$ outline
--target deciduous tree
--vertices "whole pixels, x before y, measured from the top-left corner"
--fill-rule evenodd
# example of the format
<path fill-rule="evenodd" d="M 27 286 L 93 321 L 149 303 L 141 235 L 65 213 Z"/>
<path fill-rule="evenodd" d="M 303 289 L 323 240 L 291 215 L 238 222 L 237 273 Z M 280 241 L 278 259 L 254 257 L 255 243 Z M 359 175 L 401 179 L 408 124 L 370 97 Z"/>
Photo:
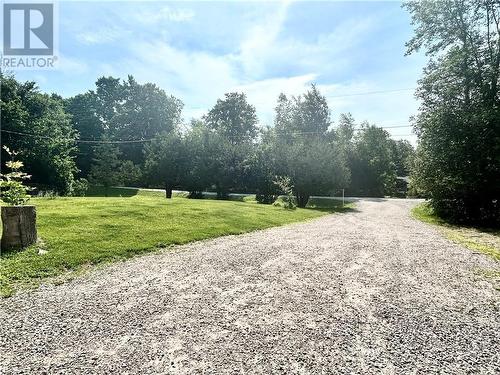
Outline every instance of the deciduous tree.
<path fill-rule="evenodd" d="M 479 223 L 489 225 L 500 225 L 500 98 L 498 84 L 500 77 L 500 2 L 488 0 L 409 1 L 405 5 L 412 17 L 412 21 L 415 26 L 415 35 L 407 44 L 409 54 L 424 48 L 430 60 L 419 83 L 417 94 L 421 101 L 420 111 L 415 120 L 415 127 L 419 140 L 412 180 L 419 192 L 430 199 L 431 204 L 438 214 L 459 222 Z"/>

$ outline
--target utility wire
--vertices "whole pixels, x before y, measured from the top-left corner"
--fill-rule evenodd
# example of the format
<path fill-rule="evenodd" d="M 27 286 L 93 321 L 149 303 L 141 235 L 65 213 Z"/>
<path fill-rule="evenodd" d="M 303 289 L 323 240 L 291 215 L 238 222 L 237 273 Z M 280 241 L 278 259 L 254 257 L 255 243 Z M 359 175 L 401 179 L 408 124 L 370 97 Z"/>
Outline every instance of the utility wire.
<path fill-rule="evenodd" d="M 151 142 L 160 138 L 158 136 L 153 138 L 138 140 L 108 140 L 110 141 L 102 140 L 74 139 L 65 138 L 61 140 L 65 141 L 86 144 L 123 144 L 142 143 Z M 11 131 L 2 129 L 1 132 L 5 133 L 42 139 L 53 139 L 53 137 L 40 135 L 21 132 Z M 277 134 L 281 135 L 288 136 L 313 135 L 324 135 L 320 132 L 309 131 L 311 132 L 294 132 L 285 133 L 283 132 Z M 400 136 L 411 136 L 415 134 L 399 134 L 397 135 L 390 135 L 395 137 Z M 353 131 L 362 131 L 364 128 L 358 128 Z M 383 129 L 383 127 L 379 127 Z"/>
<path fill-rule="evenodd" d="M 374 91 L 362 92 L 346 94 L 332 95 L 325 95 L 326 98 L 337 98 L 357 96 L 372 95 L 373 95 L 398 92 L 414 90 L 417 88 L 400 88 L 398 89 L 380 90 Z M 204 107 L 192 107 L 186 106 L 185 108 L 192 110 L 206 110 L 206 108 Z M 226 106 L 230 106 L 229 104 L 227 105 L 219 104 L 218 108 L 226 108 Z M 222 102 L 221 98 L 216 103 L 217 106 L 217 103 Z"/>
<path fill-rule="evenodd" d="M 414 88 L 403 88 L 399 89 L 383 90 L 378 91 L 364 92 L 348 94 L 334 95 L 328 95 L 325 97 L 330 98 L 338 98 L 356 96 L 369 95 L 380 94 L 405 91 L 414 90 L 416 89 Z"/>
<path fill-rule="evenodd" d="M 158 138 L 154 138 L 139 140 L 112 140 L 108 141 L 98 140 L 73 139 L 68 138 L 62 140 L 66 141 L 79 143 L 98 144 L 111 144 L 134 143 L 140 143 L 149 142 Z M 14 134 L 24 136 L 28 136 L 36 138 L 47 139 L 53 139 L 53 137 L 27 133 L 21 132 L 11 131 L 2 129 L 1 132 L 10 134 Z"/>
<path fill-rule="evenodd" d="M 113 140 L 105 141 L 101 140 L 79 139 L 64 139 L 65 141 L 86 144 L 119 144 L 142 143 L 153 141 L 159 137 L 147 139 L 123 140 Z M 333 95 L 326 96 L 328 98 L 336 98 L 367 95 L 372 95 L 405 91 L 413 90 L 416 88 L 403 88 L 399 89 L 381 90 L 376 91 L 362 92 L 349 94 Z M 1 129 L 3 133 L 27 136 L 43 139 L 52 139 L 53 137 L 13 131 Z M 280 133 L 284 135 L 295 135 L 318 134 L 323 134 L 319 132 L 292 132 L 290 133 Z M 377 127 L 382 129 L 405 128 L 411 127 L 411 125 L 397 125 L 395 126 L 387 126 Z M 185 125 L 180 126 L 187 132 L 190 129 Z M 192 109 L 205 109 L 201 107 L 186 107 Z M 406 135 L 390 135 L 393 136 L 410 136 L 415 134 L 408 134 Z M 360 131 L 364 128 L 355 128 L 354 131 Z M 224 105 L 218 107 L 223 108 L 226 106 Z"/>

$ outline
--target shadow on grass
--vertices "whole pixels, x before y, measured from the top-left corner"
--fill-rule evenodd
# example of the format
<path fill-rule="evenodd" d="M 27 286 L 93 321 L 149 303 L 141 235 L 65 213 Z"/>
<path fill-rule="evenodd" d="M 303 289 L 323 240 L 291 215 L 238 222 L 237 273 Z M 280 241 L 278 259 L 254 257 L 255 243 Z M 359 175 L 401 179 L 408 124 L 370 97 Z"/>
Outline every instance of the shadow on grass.
<path fill-rule="evenodd" d="M 309 210 L 313 210 L 322 212 L 331 213 L 339 213 L 356 212 L 360 212 L 359 210 L 355 208 L 353 204 L 347 204 L 343 207 L 342 206 L 334 207 L 324 207 L 310 206 L 306 206 L 305 209 Z"/>
<path fill-rule="evenodd" d="M 156 191 L 144 189 L 123 187 L 113 187 L 106 189 L 101 186 L 91 186 L 85 196 L 92 197 L 106 197 L 120 197 L 124 198 L 138 196 L 149 196 L 164 197 L 163 191 Z M 340 199 L 333 199 L 330 197 L 311 197 L 305 209 L 329 213 L 358 212 L 354 207 L 355 203 L 358 199 L 351 199 L 343 206 Z M 223 199 L 218 198 L 216 192 L 204 192 L 201 199 L 231 201 L 245 203 L 257 203 L 253 194 L 243 194 L 231 193 Z M 176 197 L 188 198 L 187 193 L 179 192 L 174 192 L 173 196 Z M 383 198 L 375 198 L 376 201 L 383 201 Z"/>
<path fill-rule="evenodd" d="M 90 186 L 85 196 L 92 197 L 106 197 L 104 196 L 113 197 L 130 197 L 138 195 L 140 189 L 136 188 L 131 188 L 111 187 L 106 190 L 103 186 Z"/>
<path fill-rule="evenodd" d="M 341 199 L 334 199 L 327 197 L 311 197 L 308 202 L 306 209 L 310 209 L 330 213 L 356 212 L 358 212 L 358 210 L 354 208 L 355 203 L 350 201 L 346 202 L 343 206 Z"/>
<path fill-rule="evenodd" d="M 13 257 L 14 256 L 18 253 L 19 253 L 25 250 L 26 249 L 20 248 L 12 248 L 6 249 L 2 248 L 0 252 L 0 258 L 4 259 Z"/>
<path fill-rule="evenodd" d="M 427 223 L 439 225 L 452 229 L 468 229 L 497 236 L 500 236 L 500 228 L 495 228 L 479 226 L 468 224 L 461 224 L 452 222 L 446 219 L 439 216 L 435 213 L 430 205 L 426 201 L 414 207 L 412 211 L 413 216 L 422 221 Z"/>
<path fill-rule="evenodd" d="M 423 222 L 441 227 L 447 238 L 472 250 L 481 252 L 490 256 L 500 262 L 500 230 L 491 228 L 478 227 L 452 224 L 435 214 L 429 204 L 423 203 L 414 207 L 411 212 L 413 217 Z"/>

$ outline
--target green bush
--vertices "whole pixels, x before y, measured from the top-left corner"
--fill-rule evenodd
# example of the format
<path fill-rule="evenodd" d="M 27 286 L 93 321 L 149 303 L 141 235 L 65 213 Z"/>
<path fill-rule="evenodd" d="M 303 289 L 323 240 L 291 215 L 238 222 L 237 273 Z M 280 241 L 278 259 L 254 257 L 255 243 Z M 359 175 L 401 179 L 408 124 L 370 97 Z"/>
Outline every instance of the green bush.
<path fill-rule="evenodd" d="M 201 191 L 191 191 L 190 193 L 189 191 L 188 198 L 191 199 L 203 199 L 203 192 Z"/>
<path fill-rule="evenodd" d="M 293 188 L 290 177 L 286 176 L 282 177 L 278 176 L 275 181 L 275 183 L 284 194 L 281 198 L 281 200 L 285 209 L 296 209 L 296 201 L 293 195 Z"/>
<path fill-rule="evenodd" d="M 30 199 L 30 195 L 28 195 L 29 188 L 23 184 L 23 180 L 29 179 L 31 176 L 21 171 L 23 164 L 21 161 L 15 161 L 14 157 L 18 154 L 14 151 L 10 151 L 8 147 L 4 146 L 3 148 L 13 160 L 5 162 L 7 168 L 11 169 L 11 172 L 4 174 L 0 174 L 1 200 L 10 205 L 23 205 Z"/>
<path fill-rule="evenodd" d="M 85 196 L 89 188 L 89 184 L 87 179 L 83 178 L 80 179 L 73 182 L 72 191 L 72 196 Z"/>
<path fill-rule="evenodd" d="M 265 204 L 272 204 L 275 202 L 278 197 L 277 195 L 271 194 L 256 194 L 256 200 L 258 203 Z"/>

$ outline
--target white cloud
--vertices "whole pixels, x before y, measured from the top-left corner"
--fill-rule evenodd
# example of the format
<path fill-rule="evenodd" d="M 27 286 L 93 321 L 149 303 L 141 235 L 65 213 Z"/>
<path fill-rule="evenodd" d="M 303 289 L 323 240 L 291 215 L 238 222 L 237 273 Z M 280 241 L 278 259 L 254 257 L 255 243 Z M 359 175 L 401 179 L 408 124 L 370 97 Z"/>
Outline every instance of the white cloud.
<path fill-rule="evenodd" d="M 233 90 L 245 93 L 249 102 L 256 107 L 259 119 L 262 125 L 273 125 L 274 109 L 276 105 L 279 94 L 283 93 L 289 96 L 297 96 L 305 92 L 310 84 L 315 80 L 317 74 L 307 74 L 300 76 L 277 78 L 262 80 L 240 85 L 234 87 Z"/>
<path fill-rule="evenodd" d="M 284 23 L 286 19 L 287 12 L 290 2 L 286 2 L 280 3 L 276 11 L 269 14 L 261 20 L 262 22 L 255 24 L 247 33 L 247 34 L 240 44 L 239 58 L 246 73 L 253 76 L 261 74 L 265 69 L 265 61 L 272 51 L 277 48 L 277 38 L 282 29 Z"/>
<path fill-rule="evenodd" d="M 336 120 L 341 112 L 351 111 L 358 121 L 367 120 L 380 124 L 407 122 L 409 114 L 416 113 L 417 106 L 411 91 L 378 95 L 335 97 L 339 95 L 413 86 L 419 65 L 409 61 L 398 71 L 384 65 L 384 49 L 376 50 L 377 56 L 367 43 L 372 35 L 383 29 L 383 22 L 390 21 L 387 14 L 346 13 L 346 17 L 334 17 L 335 21 L 327 25 L 322 24 L 318 33 L 311 27 L 300 29 L 298 9 L 285 2 L 235 6 L 178 3 L 160 7 L 155 4 L 143 7 L 129 6 L 104 7 L 113 15 L 112 27 L 107 27 L 106 16 L 98 29 L 83 27 L 76 21 L 66 27 L 76 27 L 73 33 L 79 42 L 87 45 L 108 44 L 119 46 L 105 58 L 91 57 L 87 64 L 69 60 L 64 63 L 63 71 L 85 72 L 91 80 L 103 74 L 126 78 L 126 74 L 132 74 L 141 82 L 153 82 L 183 100 L 186 105 L 184 116 L 188 119 L 193 116 L 198 117 L 207 111 L 227 91 L 241 91 L 247 94 L 249 102 L 256 106 L 261 124 L 272 124 L 276 101 L 280 91 L 290 95 L 298 95 L 306 91 L 312 82 L 317 82 L 320 90 L 327 98 L 332 111 L 332 119 Z M 380 57 L 375 65 L 370 61 L 371 57 Z M 393 133 L 403 134 L 406 129 L 396 129 Z M 119 43 L 124 34 L 126 43 Z M 386 46 L 393 48 L 390 39 Z"/>
<path fill-rule="evenodd" d="M 134 75 L 138 80 L 154 82 L 169 92 L 184 100 L 188 100 L 185 112 L 186 117 L 198 116 L 215 103 L 216 99 L 220 97 L 232 87 L 237 86 L 239 82 L 232 55 L 216 55 L 200 51 L 188 51 L 176 48 L 164 42 L 155 42 L 153 43 L 142 43 L 133 50 L 134 57 L 120 63 L 121 69 Z"/>
<path fill-rule="evenodd" d="M 145 9 L 141 11 L 134 13 L 133 18 L 138 21 L 144 24 L 154 24 L 162 22 L 186 22 L 190 21 L 194 18 L 195 14 L 192 9 L 184 8 L 172 8 L 168 6 L 165 6 L 158 10 Z"/>
<path fill-rule="evenodd" d="M 67 74 L 76 75 L 83 74 L 89 71 L 89 67 L 87 63 L 79 59 L 75 59 L 62 54 L 59 54 L 57 63 L 56 70 L 62 72 L 63 74 Z"/>
<path fill-rule="evenodd" d="M 312 41 L 300 40 L 300 33 L 291 37 L 289 33 L 284 33 L 284 27 L 290 3 L 286 2 L 249 30 L 245 38 L 241 41 L 238 56 L 246 75 L 256 78 L 274 69 L 283 70 L 288 67 L 295 67 L 304 71 L 335 70 L 340 71 L 351 63 L 349 56 L 364 39 L 369 32 L 376 26 L 376 20 L 368 17 L 348 19 L 336 25 L 330 33 L 318 35 L 316 39 Z"/>
<path fill-rule="evenodd" d="M 129 34 L 129 32 L 119 27 L 114 26 L 112 27 L 105 27 L 99 28 L 95 30 L 89 30 L 81 32 L 76 34 L 76 38 L 79 42 L 87 45 L 91 45 L 111 43 L 121 38 L 123 38 Z"/>

